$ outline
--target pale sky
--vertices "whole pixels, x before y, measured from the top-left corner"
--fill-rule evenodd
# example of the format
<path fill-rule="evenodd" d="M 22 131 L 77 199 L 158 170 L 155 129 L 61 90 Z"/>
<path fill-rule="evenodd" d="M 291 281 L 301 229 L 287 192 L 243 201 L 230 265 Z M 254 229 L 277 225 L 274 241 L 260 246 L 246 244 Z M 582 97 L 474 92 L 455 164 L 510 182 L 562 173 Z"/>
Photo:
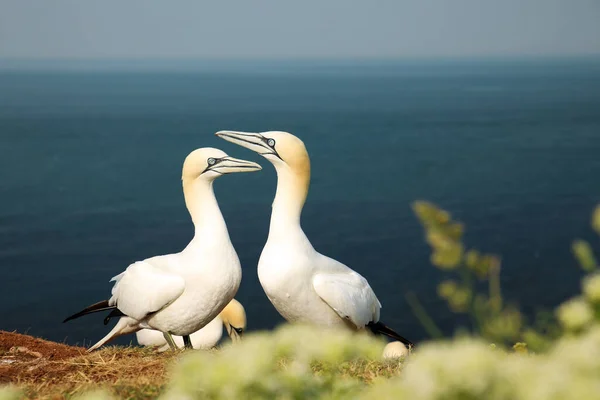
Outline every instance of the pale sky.
<path fill-rule="evenodd" d="M 259 58 L 373 58 L 491 56 L 514 55 L 577 55 L 600 54 L 600 0 L 362 0 L 237 0 L 221 1 L 177 0 L 0 0 L 0 58 L 82 59 L 93 58 L 130 59 Z"/>

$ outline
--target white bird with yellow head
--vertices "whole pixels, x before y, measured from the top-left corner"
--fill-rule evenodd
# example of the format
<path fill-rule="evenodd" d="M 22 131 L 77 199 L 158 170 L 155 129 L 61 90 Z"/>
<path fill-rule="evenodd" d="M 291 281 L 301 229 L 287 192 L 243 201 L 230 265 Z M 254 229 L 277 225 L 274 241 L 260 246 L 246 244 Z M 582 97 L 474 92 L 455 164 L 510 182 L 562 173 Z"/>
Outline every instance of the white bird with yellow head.
<path fill-rule="evenodd" d="M 340 327 L 358 330 L 367 328 L 376 333 L 380 333 L 400 341 L 408 346 L 413 344 L 379 321 L 381 304 L 365 278 L 345 265 L 316 251 L 301 228 L 300 216 L 308 194 L 311 172 L 309 155 L 303 142 L 297 137 L 287 132 L 273 131 L 258 133 L 231 131 L 219 131 L 216 136 L 254 151 L 273 163 L 277 174 L 277 188 L 273 204 L 268 238 L 260 257 L 258 265 L 259 280 L 266 294 L 276 309 L 287 321 L 309 323 L 327 327 Z"/>
<path fill-rule="evenodd" d="M 215 319 L 233 298 L 239 288 L 242 273 L 239 258 L 230 240 L 226 224 L 219 208 L 213 189 L 214 179 L 232 173 L 257 171 L 262 168 L 256 163 L 230 157 L 220 149 L 202 148 L 191 152 L 184 161 L 182 179 L 185 202 L 195 228 L 194 238 L 181 252 L 153 257 L 131 264 L 125 271 L 110 280 L 115 282 L 110 299 L 99 302 L 67 318 L 64 322 L 93 312 L 112 310 L 109 317 L 121 317 L 116 325 L 108 334 L 89 349 L 91 351 L 119 336 L 145 329 L 161 331 L 172 349 L 176 348 L 172 335 L 182 336 L 186 347 L 193 347 L 189 336 Z"/>

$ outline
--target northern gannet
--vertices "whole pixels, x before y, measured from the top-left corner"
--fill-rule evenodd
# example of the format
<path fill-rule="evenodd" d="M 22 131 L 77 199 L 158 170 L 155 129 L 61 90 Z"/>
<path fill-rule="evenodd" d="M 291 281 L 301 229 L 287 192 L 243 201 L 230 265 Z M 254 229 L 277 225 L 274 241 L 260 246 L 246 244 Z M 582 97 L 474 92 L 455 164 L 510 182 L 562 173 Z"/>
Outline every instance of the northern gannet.
<path fill-rule="evenodd" d="M 240 340 L 246 327 L 246 314 L 243 306 L 237 300 L 232 299 L 219 315 L 209 323 L 199 330 L 190 335 L 191 342 L 194 349 L 210 349 L 216 346 L 222 336 L 224 326 L 233 343 Z M 158 347 L 159 352 L 165 351 L 169 349 L 169 345 L 161 332 L 155 330 L 143 329 L 135 333 L 137 341 L 140 345 L 152 347 Z M 183 338 L 180 336 L 173 336 L 174 341 L 178 347 L 183 346 Z"/>
<path fill-rule="evenodd" d="M 259 280 L 266 294 L 276 309 L 287 321 L 313 323 L 321 326 L 344 327 L 359 330 L 367 328 L 377 334 L 383 334 L 412 347 L 412 343 L 379 321 L 381 304 L 365 278 L 345 265 L 316 251 L 301 228 L 300 217 L 308 192 L 310 180 L 310 160 L 304 144 L 298 137 L 286 132 L 274 131 L 259 133 L 220 131 L 215 135 L 259 153 L 274 165 L 278 178 L 276 194 L 273 204 L 268 238 L 259 260 L 258 269 Z"/>
<path fill-rule="evenodd" d="M 190 153 L 185 159 L 182 172 L 182 180 L 185 202 L 195 228 L 195 234 L 190 243 L 179 253 L 157 256 L 133 263 L 125 271 L 111 279 L 114 283 L 110 299 L 99 302 L 67 318 L 63 322 L 94 312 L 112 310 L 108 318 L 117 316 L 121 317 L 112 330 L 87 351 L 92 351 L 118 336 L 136 332 L 141 329 L 152 329 L 161 331 L 172 349 L 176 348 L 171 335 L 183 336 L 185 347 L 192 348 L 189 335 L 197 331 L 214 319 L 233 298 L 239 288 L 242 273 L 238 256 L 230 240 L 227 228 L 213 191 L 213 181 L 220 176 L 231 173 L 257 171 L 262 167 L 253 162 L 232 158 L 219 149 L 201 148 Z"/>

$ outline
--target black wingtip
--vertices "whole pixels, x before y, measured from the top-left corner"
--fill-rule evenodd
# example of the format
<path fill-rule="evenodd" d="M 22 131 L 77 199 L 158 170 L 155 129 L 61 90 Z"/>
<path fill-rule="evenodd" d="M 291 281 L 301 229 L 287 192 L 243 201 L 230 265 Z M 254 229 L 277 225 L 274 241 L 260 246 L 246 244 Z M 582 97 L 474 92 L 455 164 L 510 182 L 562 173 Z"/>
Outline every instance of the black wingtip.
<path fill-rule="evenodd" d="M 375 334 L 382 334 L 391 338 L 399 341 L 405 345 L 410 348 L 414 347 L 414 344 L 409 340 L 400 335 L 391 328 L 380 322 L 375 323 L 371 322 L 366 326 Z"/>
<path fill-rule="evenodd" d="M 126 315 L 119 310 L 120 309 L 114 308 L 105 318 L 103 322 L 104 322 L 104 325 L 107 325 L 113 317 L 120 317 Z"/>
<path fill-rule="evenodd" d="M 108 300 L 104 300 L 97 303 L 93 304 L 78 312 L 66 318 L 63 322 L 64 323 L 82 316 L 93 313 L 108 310 L 112 310 L 116 308 L 115 306 L 109 306 Z"/>

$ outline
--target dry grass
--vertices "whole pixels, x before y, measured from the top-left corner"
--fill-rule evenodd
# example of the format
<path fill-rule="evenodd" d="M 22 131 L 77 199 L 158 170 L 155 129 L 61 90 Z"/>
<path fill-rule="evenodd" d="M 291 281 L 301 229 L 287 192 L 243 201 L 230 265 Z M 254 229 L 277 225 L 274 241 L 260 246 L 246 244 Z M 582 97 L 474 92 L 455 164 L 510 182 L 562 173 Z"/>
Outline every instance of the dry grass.
<path fill-rule="evenodd" d="M 20 388 L 28 399 L 54 399 L 69 398 L 76 394 L 92 389 L 106 388 L 119 397 L 123 398 L 138 399 L 155 398 L 167 381 L 169 367 L 181 353 L 157 353 L 151 350 L 137 347 L 107 347 L 88 355 L 84 348 L 65 345 L 15 333 L 0 332 L 0 384 L 12 384 Z"/>
<path fill-rule="evenodd" d="M 346 362 L 339 365 L 328 365 L 318 362 L 312 363 L 312 370 L 317 375 L 332 374 L 344 378 L 353 378 L 361 380 L 365 383 L 370 384 L 377 378 L 390 378 L 399 375 L 402 365 L 397 361 L 383 361 L 361 360 L 354 360 L 356 361 Z"/>
<path fill-rule="evenodd" d="M 21 390 L 26 399 L 66 399 L 91 390 L 104 389 L 119 398 L 128 399 L 154 399 L 161 393 L 169 379 L 170 366 L 180 357 L 181 352 L 172 352 L 158 353 L 149 349 L 134 347 L 110 346 L 90 354 L 86 353 L 84 348 L 68 346 L 14 333 L 0 332 L 0 384 L 12 384 Z M 395 376 L 400 372 L 400 364 L 396 362 L 379 362 L 358 360 L 335 366 L 313 363 L 313 371 L 318 375 L 332 372 L 342 377 L 358 378 L 369 384 L 379 377 L 385 378 Z M 282 360 L 281 367 L 285 368 L 286 363 Z"/>
<path fill-rule="evenodd" d="M 156 397 L 168 379 L 168 370 L 171 363 L 176 360 L 180 353 L 165 352 L 160 354 L 146 349 L 131 347 L 108 347 L 97 352 L 82 355 L 62 360 L 53 361 L 42 358 L 31 360 L 24 362 L 19 361 L 14 363 L 10 375 L 10 383 L 15 384 L 24 391 L 26 398 L 68 398 L 74 395 L 91 389 L 106 388 L 119 397 L 133 399 L 147 399 Z"/>

